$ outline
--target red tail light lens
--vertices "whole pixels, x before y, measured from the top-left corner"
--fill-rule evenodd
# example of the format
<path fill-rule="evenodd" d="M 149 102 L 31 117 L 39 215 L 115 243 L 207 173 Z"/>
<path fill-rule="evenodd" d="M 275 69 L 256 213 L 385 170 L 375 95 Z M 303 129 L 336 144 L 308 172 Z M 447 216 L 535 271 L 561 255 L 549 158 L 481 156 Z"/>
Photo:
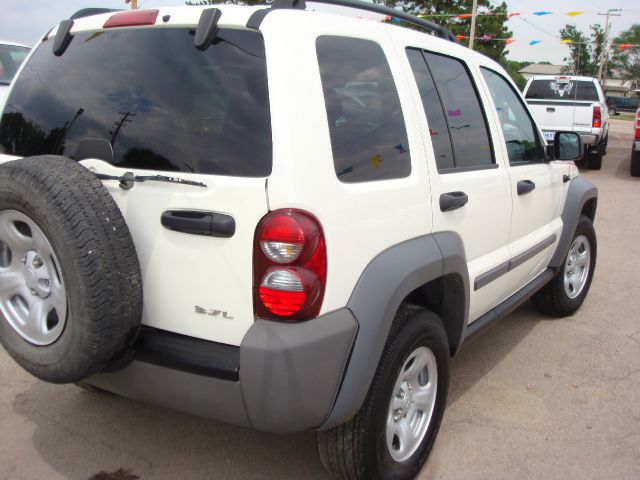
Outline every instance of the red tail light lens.
<path fill-rule="evenodd" d="M 635 128 L 635 140 L 640 140 L 640 107 L 637 111 L 636 117 Z"/>
<path fill-rule="evenodd" d="M 326 278 L 326 249 L 323 231 L 317 219 L 307 212 L 291 209 L 282 209 L 267 214 L 257 226 L 254 244 L 254 258 L 255 312 L 258 317 L 291 322 L 305 320 L 316 317 L 320 310 L 324 294 Z"/>
<path fill-rule="evenodd" d="M 592 127 L 596 128 L 600 128 L 601 126 L 601 110 L 600 106 L 594 106 L 593 109 Z"/>
<path fill-rule="evenodd" d="M 156 9 L 147 9 L 145 10 L 133 10 L 117 13 L 113 15 L 107 20 L 103 26 L 103 28 L 125 27 L 131 26 L 154 25 L 160 11 Z"/>

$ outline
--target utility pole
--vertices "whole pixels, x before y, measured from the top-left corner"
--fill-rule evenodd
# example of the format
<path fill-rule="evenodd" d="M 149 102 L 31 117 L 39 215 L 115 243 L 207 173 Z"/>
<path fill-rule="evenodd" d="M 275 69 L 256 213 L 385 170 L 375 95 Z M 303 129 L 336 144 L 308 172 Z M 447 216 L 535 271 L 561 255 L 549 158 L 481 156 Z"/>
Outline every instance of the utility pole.
<path fill-rule="evenodd" d="M 607 48 L 608 42 L 609 18 L 611 16 L 622 16 L 619 14 L 611 13 L 614 12 L 621 11 L 621 9 L 608 9 L 606 13 L 602 13 L 598 12 L 598 16 L 606 16 L 605 26 L 599 61 L 598 79 L 601 83 L 603 88 L 605 87 L 602 83 L 603 75 L 603 67 L 606 60 L 605 53 Z"/>
<path fill-rule="evenodd" d="M 477 0 L 473 0 L 471 23 L 471 25 L 469 43 L 469 48 L 473 50 L 473 47 L 475 32 L 477 13 Z"/>

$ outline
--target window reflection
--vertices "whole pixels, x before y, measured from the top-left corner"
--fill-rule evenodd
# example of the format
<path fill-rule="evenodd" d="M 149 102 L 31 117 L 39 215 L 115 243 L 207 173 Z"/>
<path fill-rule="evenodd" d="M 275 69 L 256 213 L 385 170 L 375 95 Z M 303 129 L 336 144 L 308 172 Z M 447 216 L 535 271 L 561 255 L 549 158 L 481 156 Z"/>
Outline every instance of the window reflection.
<path fill-rule="evenodd" d="M 530 161 L 544 161 L 544 153 L 540 142 L 535 132 L 535 127 L 522 102 L 505 79 L 496 73 L 483 67 L 481 71 L 487 83 L 499 116 L 505 140 L 510 163 Z"/>
<path fill-rule="evenodd" d="M 192 31 L 185 29 L 128 29 L 99 34 L 77 34 L 64 54 L 56 58 L 51 52 L 50 40 L 42 44 L 34 54 L 9 99 L 0 126 L 0 146 L 6 153 L 23 156 L 52 153 L 73 156 L 79 142 L 86 138 L 105 139 L 113 145 L 115 164 L 122 167 L 182 171 L 227 175 L 266 176 L 271 172 L 272 147 L 264 49 L 261 37 L 255 32 L 222 29 L 211 47 L 203 52 L 194 48 Z"/>
<path fill-rule="evenodd" d="M 342 37 L 322 36 L 317 39 L 317 52 L 328 120 L 336 174 L 342 182 L 356 182 L 405 177 L 411 172 L 409 147 L 405 125 L 395 84 L 382 49 L 372 41 Z"/>

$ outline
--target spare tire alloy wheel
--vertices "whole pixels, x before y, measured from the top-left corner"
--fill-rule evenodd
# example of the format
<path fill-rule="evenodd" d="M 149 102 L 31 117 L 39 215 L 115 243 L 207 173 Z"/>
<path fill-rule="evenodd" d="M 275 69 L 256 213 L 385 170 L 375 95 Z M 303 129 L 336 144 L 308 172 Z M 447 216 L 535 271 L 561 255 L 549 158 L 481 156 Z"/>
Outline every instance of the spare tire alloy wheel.
<path fill-rule="evenodd" d="M 79 163 L 65 157 L 55 156 L 38 156 L 6 162 L 0 165 L 0 342 L 17 363 L 36 377 L 54 383 L 79 382 L 110 367 L 123 366 L 140 329 L 142 313 L 142 278 L 134 244 L 125 221 L 111 194 L 96 176 Z"/>
<path fill-rule="evenodd" d="M 0 211 L 0 309 L 6 320 L 22 338 L 35 345 L 44 346 L 55 342 L 61 334 L 66 323 L 67 303 L 65 288 L 58 259 L 48 239 L 40 227 L 28 216 L 16 210 Z"/>

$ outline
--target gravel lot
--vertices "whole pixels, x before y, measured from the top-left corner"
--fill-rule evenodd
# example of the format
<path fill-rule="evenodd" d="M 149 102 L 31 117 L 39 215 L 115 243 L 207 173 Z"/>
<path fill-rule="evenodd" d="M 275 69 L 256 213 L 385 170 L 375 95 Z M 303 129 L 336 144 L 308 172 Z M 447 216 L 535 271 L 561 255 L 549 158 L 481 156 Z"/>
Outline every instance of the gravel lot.
<path fill-rule="evenodd" d="M 527 304 L 466 348 L 454 360 L 448 406 L 438 440 L 420 479 L 533 479 L 640 478 L 640 179 L 628 176 L 633 122 L 613 120 L 608 152 L 600 172 L 584 172 L 585 176 L 601 190 L 595 224 L 598 237 L 598 264 L 590 294 L 581 310 L 573 318 L 554 320 L 544 317 Z M 327 479 L 316 456 L 314 433 L 283 436 L 269 435 L 201 419 L 111 396 L 85 392 L 75 387 L 44 384 L 24 372 L 0 348 L 0 479 L 75 479 L 110 480 L 159 479 Z"/>

